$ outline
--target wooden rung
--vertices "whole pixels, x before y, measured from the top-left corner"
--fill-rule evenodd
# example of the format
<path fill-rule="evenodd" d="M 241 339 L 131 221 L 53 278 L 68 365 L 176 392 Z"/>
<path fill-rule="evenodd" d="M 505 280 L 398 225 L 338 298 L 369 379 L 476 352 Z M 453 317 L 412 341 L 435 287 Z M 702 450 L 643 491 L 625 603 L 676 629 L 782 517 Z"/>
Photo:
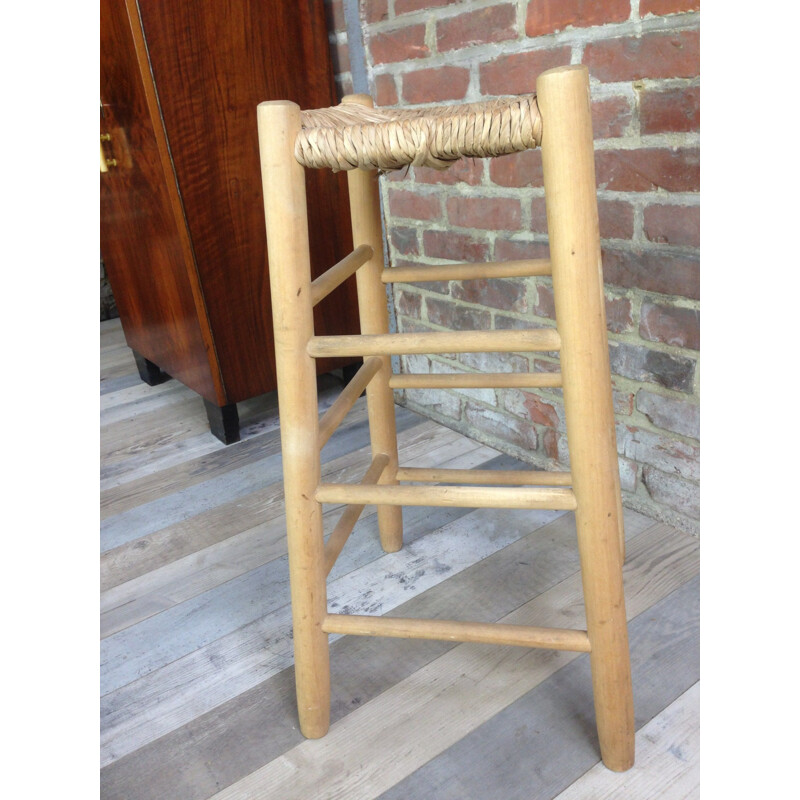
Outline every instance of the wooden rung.
<path fill-rule="evenodd" d="M 572 473 L 538 470 L 493 470 L 459 469 L 419 468 L 399 467 L 396 474 L 397 481 L 413 481 L 418 482 L 518 486 L 572 486 Z"/>
<path fill-rule="evenodd" d="M 466 263 L 447 265 L 417 266 L 407 266 L 384 269 L 381 274 L 381 280 L 385 283 L 402 282 L 406 283 L 447 280 L 465 280 L 485 278 L 495 278 L 541 276 L 546 276 L 552 274 L 550 259 L 531 259 L 502 262 Z"/>
<path fill-rule="evenodd" d="M 524 330 L 460 331 L 363 335 L 315 336 L 309 340 L 307 351 L 314 358 L 345 356 L 477 352 L 503 352 L 558 351 L 561 345 L 560 336 L 555 328 Z"/>
<path fill-rule="evenodd" d="M 334 529 L 331 533 L 325 546 L 325 575 L 329 574 L 344 546 L 365 506 L 364 505 L 350 504 L 344 510 Z M 377 484 L 389 462 L 389 457 L 385 454 L 379 454 L 374 457 L 370 466 L 361 481 L 361 485 Z"/>
<path fill-rule="evenodd" d="M 562 386 L 562 378 L 560 373 L 458 373 L 436 374 L 395 374 L 389 380 L 389 387 L 395 389 L 418 388 L 541 388 L 556 388 Z"/>
<path fill-rule="evenodd" d="M 317 501 L 323 503 L 340 503 L 412 506 L 437 506 L 475 508 L 511 508 L 575 510 L 577 504 L 573 490 L 565 488 L 544 488 L 481 486 L 430 486 L 382 485 L 368 486 L 348 484 L 320 484 L 315 495 Z"/>
<path fill-rule="evenodd" d="M 526 626 L 501 623 L 479 623 L 444 620 L 433 620 L 355 615 L 328 614 L 323 618 L 322 629 L 328 633 L 470 642 L 585 652 L 591 652 L 591 647 L 587 632 L 580 630 Z"/>
<path fill-rule="evenodd" d="M 369 245 L 361 245 L 314 280 L 311 284 L 311 297 L 312 305 L 316 305 L 349 277 L 355 273 L 360 267 L 372 258 L 374 251 Z"/>
<path fill-rule="evenodd" d="M 381 368 L 381 360 L 376 357 L 368 358 L 345 387 L 341 393 L 320 419 L 319 423 L 318 444 L 320 450 L 325 445 L 362 393 L 368 384 Z"/>

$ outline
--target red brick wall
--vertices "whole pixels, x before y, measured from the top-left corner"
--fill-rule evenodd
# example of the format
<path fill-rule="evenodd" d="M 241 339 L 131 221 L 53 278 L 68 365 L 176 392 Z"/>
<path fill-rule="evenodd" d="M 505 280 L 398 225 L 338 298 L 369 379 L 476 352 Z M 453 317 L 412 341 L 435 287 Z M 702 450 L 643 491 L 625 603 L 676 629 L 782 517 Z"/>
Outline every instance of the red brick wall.
<path fill-rule="evenodd" d="M 361 0 L 362 25 L 371 90 L 379 105 L 474 101 L 494 95 L 533 92 L 538 72 L 567 63 L 586 63 L 592 78 L 598 193 L 621 473 L 626 505 L 694 531 L 698 521 L 699 394 L 699 3 L 695 0 L 375 0 Z M 465 161 L 443 173 L 416 167 L 384 177 L 382 189 L 392 265 L 539 257 L 548 253 L 540 154 L 531 151 L 498 159 Z M 513 455 L 541 466 L 565 465 L 567 455 L 563 409 L 558 391 L 412 391 L 398 394 L 398 401 Z M 396 285 L 394 299 L 399 330 L 480 327 L 513 328 L 554 325 L 551 284 L 547 279 Z M 403 360 L 408 371 L 555 369 L 558 361 L 545 355 L 522 354 L 415 357 Z M 341 92 L 350 92 L 346 35 L 341 0 L 329 1 L 331 38 Z"/>

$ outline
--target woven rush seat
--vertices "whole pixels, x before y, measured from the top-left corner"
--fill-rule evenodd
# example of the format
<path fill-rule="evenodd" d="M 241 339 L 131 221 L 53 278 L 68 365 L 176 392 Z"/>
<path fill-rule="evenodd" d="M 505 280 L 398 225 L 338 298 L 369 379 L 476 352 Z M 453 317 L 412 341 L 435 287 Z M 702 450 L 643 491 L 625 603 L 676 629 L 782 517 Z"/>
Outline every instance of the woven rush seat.
<path fill-rule="evenodd" d="M 541 144 L 542 124 L 535 93 L 455 106 L 439 106 L 416 109 L 389 107 L 370 107 L 354 103 L 344 103 L 334 107 L 301 112 L 301 130 L 295 142 L 295 156 L 298 162 L 307 168 L 330 168 L 335 171 L 359 168 L 389 171 L 412 165 L 444 170 L 463 157 L 494 157 L 537 147 Z"/>

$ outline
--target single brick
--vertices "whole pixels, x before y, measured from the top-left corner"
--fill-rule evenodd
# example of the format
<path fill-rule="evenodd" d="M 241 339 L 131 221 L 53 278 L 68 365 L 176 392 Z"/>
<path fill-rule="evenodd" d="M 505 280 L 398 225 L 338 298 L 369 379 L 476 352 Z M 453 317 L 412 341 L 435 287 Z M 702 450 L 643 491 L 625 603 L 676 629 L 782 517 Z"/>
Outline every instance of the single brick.
<path fill-rule="evenodd" d="M 620 485 L 622 490 L 628 492 L 635 492 L 638 481 L 638 466 L 635 462 L 620 456 L 618 459 L 618 463 L 620 475 Z"/>
<path fill-rule="evenodd" d="M 700 173 L 699 160 L 699 148 L 644 148 L 632 150 L 608 150 L 598 151 L 595 155 L 597 188 L 626 192 L 647 192 L 662 189 L 672 192 L 699 192 Z"/>
<path fill-rule="evenodd" d="M 637 288 L 646 291 L 695 299 L 699 299 L 699 258 L 695 256 L 674 255 L 658 251 L 628 251 L 603 249 L 603 272 L 606 283 L 626 288 Z"/>
<path fill-rule="evenodd" d="M 639 9 L 640 17 L 644 18 L 647 14 L 662 15 L 685 12 L 698 11 L 700 7 L 700 0 L 640 0 L 640 5 Z"/>
<path fill-rule="evenodd" d="M 395 306 L 397 313 L 412 317 L 419 318 L 421 310 L 421 295 L 417 293 L 413 293 L 395 288 L 393 294 Z"/>
<path fill-rule="evenodd" d="M 384 74 L 375 76 L 376 105 L 381 106 L 396 105 L 398 102 L 398 95 L 394 76 L 387 74 Z"/>
<path fill-rule="evenodd" d="M 521 260 L 526 259 L 549 258 L 549 248 L 548 243 L 519 241 L 498 238 L 495 242 L 494 260 L 499 261 Z"/>
<path fill-rule="evenodd" d="M 428 409 L 443 416 L 457 420 L 461 418 L 461 400 L 457 395 L 447 391 L 438 389 L 406 389 L 406 401 L 419 407 Z"/>
<path fill-rule="evenodd" d="M 524 357 L 511 353 L 464 353 L 458 355 L 458 360 L 465 365 L 481 372 L 486 373 L 517 372 L 528 372 L 528 362 Z"/>
<path fill-rule="evenodd" d="M 642 389 L 636 395 L 636 408 L 650 420 L 657 427 L 695 439 L 699 439 L 700 429 L 700 415 L 699 406 L 688 399 L 682 399 L 667 397 Z"/>
<path fill-rule="evenodd" d="M 633 238 L 634 213 L 633 206 L 626 202 L 613 200 L 598 200 L 598 207 L 600 235 L 604 239 L 629 239 Z M 547 233 L 546 203 L 544 198 L 536 197 L 531 200 L 531 230 L 535 232 Z"/>
<path fill-rule="evenodd" d="M 653 350 L 646 347 L 616 342 L 611 342 L 609 346 L 611 369 L 614 374 L 640 381 L 655 383 L 666 388 L 688 393 L 692 392 L 696 363 L 693 359 Z"/>
<path fill-rule="evenodd" d="M 422 220 L 439 220 L 442 216 L 440 198 L 438 194 L 430 195 L 422 195 L 411 191 L 396 189 L 390 189 L 389 194 L 389 212 L 394 217 L 403 217 Z"/>
<path fill-rule="evenodd" d="M 535 77 L 547 69 L 570 64 L 571 54 L 571 47 L 558 47 L 552 49 L 531 51 L 523 53 L 501 56 L 481 66 L 479 71 L 481 93 L 488 95 L 524 94 L 535 92 Z"/>
<path fill-rule="evenodd" d="M 661 504 L 668 506 L 693 519 L 700 519 L 699 485 L 676 477 L 649 466 L 644 466 L 642 474 L 642 479 L 652 499 Z"/>
<path fill-rule="evenodd" d="M 624 424 L 618 423 L 616 427 L 617 445 L 620 454 L 640 463 L 649 465 L 689 480 L 699 480 L 700 473 L 699 462 L 700 448 L 674 438 Z"/>
<path fill-rule="evenodd" d="M 517 312 L 521 313 L 527 311 L 526 288 L 523 282 L 510 279 L 479 279 L 459 282 L 454 282 L 451 290 L 453 297 L 464 301 L 483 305 L 498 309 Z"/>
<path fill-rule="evenodd" d="M 490 312 L 471 308 L 440 298 L 426 297 L 425 301 L 428 321 L 451 330 L 474 330 L 489 329 L 491 320 Z"/>
<path fill-rule="evenodd" d="M 536 451 L 538 441 L 535 428 L 529 421 L 520 419 L 507 414 L 502 414 L 467 401 L 465 407 L 466 420 L 477 429 L 487 435 L 527 450 Z"/>
<path fill-rule="evenodd" d="M 417 183 L 438 184 L 454 184 L 463 182 L 469 185 L 479 185 L 482 179 L 484 159 L 470 158 L 462 158 L 444 171 L 426 167 L 414 167 L 414 178 Z M 404 171 L 400 171 L 401 176 Z"/>
<path fill-rule="evenodd" d="M 500 186 L 517 188 L 538 187 L 543 187 L 543 176 L 541 150 L 535 149 L 490 159 L 489 175 L 492 182 Z"/>
<path fill-rule="evenodd" d="M 479 262 L 488 261 L 489 244 L 483 240 L 478 240 L 466 234 L 462 234 L 449 231 L 440 231 L 426 230 L 423 234 L 423 244 L 425 255 L 432 258 L 438 258 L 461 262 Z"/>
<path fill-rule="evenodd" d="M 533 423 L 564 431 L 563 408 L 557 408 L 544 400 L 538 395 L 531 392 L 516 390 L 506 390 L 504 402 L 506 409 L 516 415 L 526 419 L 530 419 Z"/>
<path fill-rule="evenodd" d="M 535 37 L 561 30 L 569 26 L 577 28 L 586 27 L 627 20 L 630 15 L 630 0 L 604 0 L 600 3 L 595 0 L 531 0 L 528 5 L 525 31 L 528 36 Z"/>
<path fill-rule="evenodd" d="M 649 33 L 638 37 L 630 37 L 590 42 L 585 47 L 583 59 L 593 77 L 604 82 L 632 81 L 645 78 L 691 78 L 699 75 L 699 30 Z"/>
<path fill-rule="evenodd" d="M 450 5 L 460 2 L 462 0 L 395 0 L 394 7 L 395 15 L 399 15 L 425 9 L 434 8 Z"/>
<path fill-rule="evenodd" d="M 405 73 L 402 77 L 402 92 L 404 100 L 409 103 L 427 103 L 464 98 L 470 81 L 470 72 L 468 68 L 447 66 L 418 70 Z"/>
<path fill-rule="evenodd" d="M 555 319 L 555 309 L 553 289 L 551 285 L 547 285 L 537 282 L 536 288 L 537 290 L 537 300 L 533 307 L 533 311 L 536 316 L 545 317 L 549 319 Z"/>
<path fill-rule="evenodd" d="M 667 132 L 690 132 L 699 130 L 700 122 L 700 87 L 684 87 L 675 89 L 659 90 L 646 90 L 641 93 L 639 114 L 641 134 L 653 134 Z"/>
<path fill-rule="evenodd" d="M 542 433 L 541 438 L 544 451 L 547 457 L 556 460 L 559 458 L 559 435 L 554 429 L 546 428 Z"/>
<path fill-rule="evenodd" d="M 648 205 L 644 210 L 644 233 L 648 240 L 659 243 L 695 247 L 699 247 L 700 237 L 700 210 L 698 206 L 685 206 L 661 204 Z"/>
<path fill-rule="evenodd" d="M 419 248 L 417 230 L 414 228 L 399 226 L 391 226 L 390 231 L 390 240 L 396 252 L 403 255 L 419 255 Z"/>
<path fill-rule="evenodd" d="M 592 106 L 592 117 L 593 135 L 595 139 L 614 138 L 624 136 L 628 130 L 633 117 L 633 113 L 628 98 L 624 97 L 613 97 L 608 99 L 593 101 Z"/>
<path fill-rule="evenodd" d="M 478 228 L 486 230 L 504 230 L 515 231 L 520 229 L 521 213 L 520 201 L 513 198 L 450 197 L 447 201 L 446 206 L 450 224 L 460 227 Z"/>
<path fill-rule="evenodd" d="M 362 0 L 361 4 L 363 9 L 364 19 L 367 23 L 374 23 L 382 21 L 388 18 L 388 0 Z"/>
<path fill-rule="evenodd" d="M 620 415 L 629 416 L 633 413 L 634 399 L 633 393 L 629 392 L 625 392 L 614 389 L 612 392 L 612 396 L 614 411 L 615 414 Z"/>
<path fill-rule="evenodd" d="M 646 301 L 642 304 L 639 332 L 643 339 L 691 349 L 699 350 L 700 326 L 699 321 L 699 310 L 657 304 Z"/>
<path fill-rule="evenodd" d="M 375 64 L 396 62 L 426 57 L 431 53 L 425 43 L 425 25 L 413 25 L 373 34 L 368 44 Z"/>
<path fill-rule="evenodd" d="M 437 22 L 436 31 L 438 52 L 443 52 L 491 42 L 496 42 L 516 38 L 516 6 L 512 4 L 505 4 L 463 13 Z"/>

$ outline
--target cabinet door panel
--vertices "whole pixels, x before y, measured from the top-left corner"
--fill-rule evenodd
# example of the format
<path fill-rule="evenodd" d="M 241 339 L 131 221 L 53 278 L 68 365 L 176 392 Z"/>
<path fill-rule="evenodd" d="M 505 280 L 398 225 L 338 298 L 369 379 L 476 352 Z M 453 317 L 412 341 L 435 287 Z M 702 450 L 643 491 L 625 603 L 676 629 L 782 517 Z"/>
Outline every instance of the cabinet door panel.
<path fill-rule="evenodd" d="M 172 171 L 162 145 L 159 149 L 158 133 L 153 120 L 155 97 L 148 98 L 145 82 L 149 77 L 143 50 L 137 48 L 124 0 L 100 0 L 101 39 L 101 132 L 112 135 L 110 140 L 102 143 L 107 156 L 118 163 L 100 176 L 101 230 L 101 250 L 127 340 L 132 348 L 206 398 L 216 402 L 224 401 L 209 362 L 214 363 L 213 348 L 208 348 L 209 337 L 197 285 L 191 285 L 194 268 L 183 223 Z M 156 115 L 155 125 L 161 124 Z"/>

